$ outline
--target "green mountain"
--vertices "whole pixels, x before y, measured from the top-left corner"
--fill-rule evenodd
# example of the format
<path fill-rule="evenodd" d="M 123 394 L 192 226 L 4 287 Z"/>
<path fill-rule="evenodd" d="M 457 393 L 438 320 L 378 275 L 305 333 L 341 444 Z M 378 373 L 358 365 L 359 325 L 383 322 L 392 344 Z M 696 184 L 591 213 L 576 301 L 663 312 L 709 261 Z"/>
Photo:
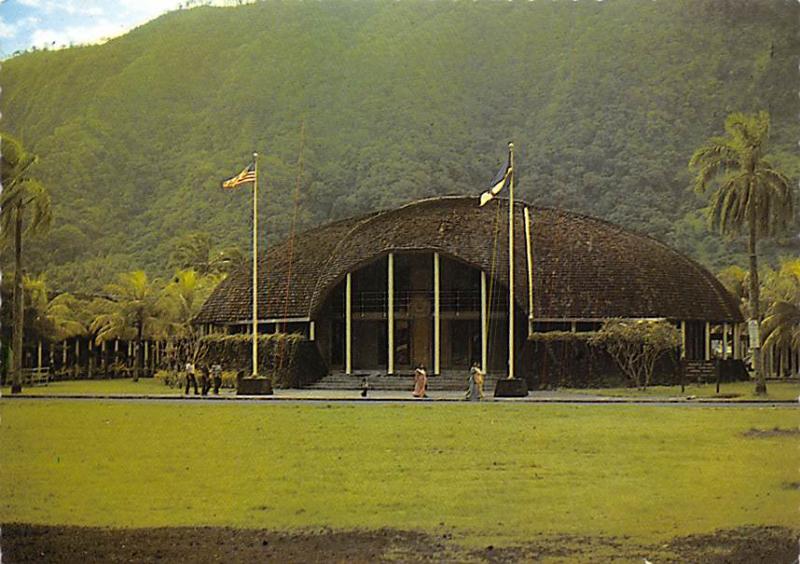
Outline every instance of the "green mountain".
<path fill-rule="evenodd" d="M 479 193 L 497 170 L 509 139 L 517 145 L 518 194 L 531 202 L 590 213 L 656 236 L 714 267 L 741 258 L 743 246 L 736 241 L 725 244 L 707 231 L 701 209 L 706 203 L 691 192 L 687 158 L 704 139 L 721 132 L 725 116 L 732 111 L 770 110 L 773 122 L 769 151 L 794 180 L 800 176 L 800 161 L 794 151 L 800 132 L 796 114 L 797 3 L 790 0 L 757 1 L 455 2 L 326 1 L 322 2 L 266 2 L 230 8 L 202 7 L 170 13 L 103 45 L 22 54 L 3 63 L 3 128 L 20 137 L 41 159 L 36 172 L 52 191 L 55 219 L 49 238 L 29 242 L 28 272 L 44 271 L 56 288 L 92 290 L 119 271 L 141 268 L 166 276 L 170 250 L 183 234 L 201 229 L 212 233 L 220 245 L 249 246 L 249 190 L 222 192 L 219 181 L 242 170 L 254 149 L 262 153 L 261 221 L 268 241 L 321 222 L 434 195 Z M 800 241 L 789 238 L 767 245 L 767 256 L 799 253 Z"/>

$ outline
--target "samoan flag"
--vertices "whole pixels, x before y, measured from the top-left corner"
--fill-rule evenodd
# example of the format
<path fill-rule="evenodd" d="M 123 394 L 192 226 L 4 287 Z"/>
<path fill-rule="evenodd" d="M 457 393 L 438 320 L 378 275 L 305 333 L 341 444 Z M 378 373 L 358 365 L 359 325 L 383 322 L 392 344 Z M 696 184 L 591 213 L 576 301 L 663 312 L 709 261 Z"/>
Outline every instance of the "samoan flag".
<path fill-rule="evenodd" d="M 513 170 L 511 163 L 511 152 L 509 151 L 506 162 L 496 175 L 487 191 L 481 194 L 480 201 L 480 206 L 483 206 L 491 200 L 501 192 L 503 188 L 509 184 Z"/>

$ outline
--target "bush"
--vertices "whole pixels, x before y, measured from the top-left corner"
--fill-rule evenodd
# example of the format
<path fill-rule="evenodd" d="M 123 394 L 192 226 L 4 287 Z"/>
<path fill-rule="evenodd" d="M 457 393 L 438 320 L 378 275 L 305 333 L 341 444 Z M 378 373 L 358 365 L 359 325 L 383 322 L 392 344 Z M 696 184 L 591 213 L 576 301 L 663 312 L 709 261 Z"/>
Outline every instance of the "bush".
<path fill-rule="evenodd" d="M 639 320 L 613 319 L 605 322 L 602 327 L 589 341 L 592 345 L 604 347 L 618 365 L 625 376 L 639 388 L 645 389 L 651 382 L 657 360 L 664 353 L 679 346 L 680 342 L 680 332 L 670 323 L 665 320 Z"/>
<path fill-rule="evenodd" d="M 310 343 L 300 334 L 277 333 L 258 336 L 258 358 L 259 362 L 258 373 L 271 379 L 273 386 L 278 388 L 299 387 L 307 383 L 315 381 L 324 376 L 327 370 L 314 343 Z M 233 377 L 228 377 L 233 388 L 236 384 L 235 377 L 237 372 L 243 370 L 248 376 L 251 372 L 251 357 L 252 337 L 246 334 L 228 335 L 213 334 L 201 338 L 198 365 L 205 364 L 209 366 L 217 363 L 226 369 L 223 373 L 223 386 L 227 388 L 226 379 L 226 372 L 230 371 Z"/>
<path fill-rule="evenodd" d="M 185 372 L 181 371 L 165 370 L 159 370 L 154 374 L 154 379 L 168 387 L 175 388 L 180 388 L 184 387 L 186 383 L 185 376 Z M 222 372 L 222 379 L 221 388 L 225 388 L 236 389 L 236 371 L 229 370 Z M 200 381 L 198 374 L 198 386 Z M 213 380 L 212 385 L 213 388 Z"/>

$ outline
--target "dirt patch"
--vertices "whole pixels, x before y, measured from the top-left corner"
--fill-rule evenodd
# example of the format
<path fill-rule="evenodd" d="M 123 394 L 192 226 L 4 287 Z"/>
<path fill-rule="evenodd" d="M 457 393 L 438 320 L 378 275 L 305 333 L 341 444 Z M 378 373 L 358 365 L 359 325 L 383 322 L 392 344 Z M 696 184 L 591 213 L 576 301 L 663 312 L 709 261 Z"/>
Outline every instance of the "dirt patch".
<path fill-rule="evenodd" d="M 283 563 L 362 562 L 485 562 L 497 563 L 539 561 L 543 559 L 560 561 L 609 560 L 668 562 L 707 562 L 713 564 L 730 564 L 766 562 L 791 562 L 798 557 L 797 533 L 781 527 L 750 527 L 718 531 L 712 534 L 681 537 L 657 546 L 638 545 L 625 538 L 568 536 L 542 536 L 520 545 L 507 547 L 487 546 L 481 549 L 467 549 L 454 543 L 449 534 L 437 536 L 414 532 L 385 529 L 374 531 L 339 531 L 324 529 L 291 533 L 270 531 L 210 527 L 188 528 L 117 529 L 10 524 L 2 527 L 3 563 L 40 562 L 66 563 L 79 562 L 83 564 L 129 562 L 199 562 L 279 562 Z"/>
<path fill-rule="evenodd" d="M 754 438 L 783 437 L 800 436 L 800 428 L 785 428 L 775 427 L 771 429 L 762 430 L 753 428 L 743 433 L 744 436 Z"/>
<path fill-rule="evenodd" d="M 668 547 L 681 557 L 681 561 L 692 561 L 710 564 L 766 563 L 793 562 L 798 561 L 798 534 L 782 527 L 743 527 L 735 529 L 723 530 L 707 535 L 693 535 L 673 540 Z"/>

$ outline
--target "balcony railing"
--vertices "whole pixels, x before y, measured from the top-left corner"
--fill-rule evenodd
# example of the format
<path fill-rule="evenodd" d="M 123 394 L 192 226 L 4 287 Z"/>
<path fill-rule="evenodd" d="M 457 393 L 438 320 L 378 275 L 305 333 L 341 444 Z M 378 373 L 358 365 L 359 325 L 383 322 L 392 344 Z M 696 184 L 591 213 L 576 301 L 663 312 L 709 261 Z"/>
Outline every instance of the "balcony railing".
<path fill-rule="evenodd" d="M 480 291 L 462 290 L 452 290 L 439 292 L 440 311 L 453 313 L 480 312 L 481 300 Z M 423 310 L 433 311 L 434 303 L 434 291 L 399 291 L 394 293 L 394 309 L 396 313 L 419 312 Z M 372 292 L 357 292 L 352 295 L 352 310 L 353 314 L 368 313 L 379 313 L 388 311 L 388 292 L 370 291 Z M 495 303 L 488 305 L 492 311 L 498 310 L 502 311 L 505 307 L 504 303 L 498 304 L 495 299 Z"/>

